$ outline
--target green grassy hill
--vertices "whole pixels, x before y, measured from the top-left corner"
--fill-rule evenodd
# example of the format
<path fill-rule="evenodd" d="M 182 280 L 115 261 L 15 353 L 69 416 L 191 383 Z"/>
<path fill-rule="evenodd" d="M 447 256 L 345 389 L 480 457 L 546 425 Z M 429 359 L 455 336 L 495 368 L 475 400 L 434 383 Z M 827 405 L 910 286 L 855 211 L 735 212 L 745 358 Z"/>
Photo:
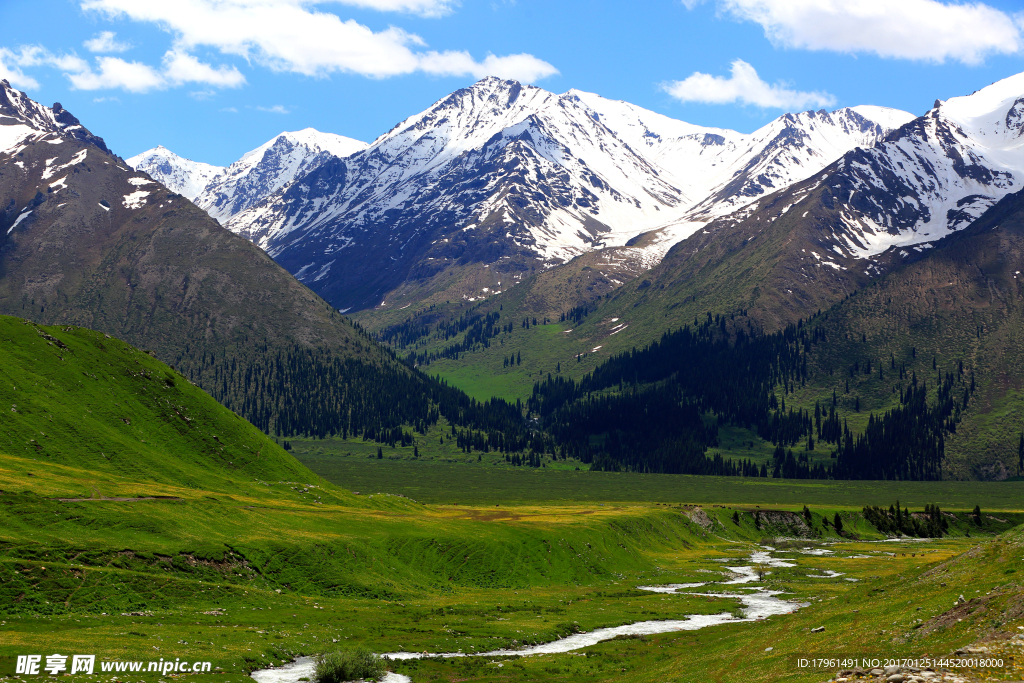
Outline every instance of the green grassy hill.
<path fill-rule="evenodd" d="M 258 479 L 313 482 L 317 479 L 265 434 L 219 403 L 176 371 L 146 353 L 108 335 L 83 328 L 39 325 L 13 317 L 0 316 L 0 396 L 5 416 L 0 437 L 0 451 L 30 461 L 72 467 L 82 471 L 115 475 L 122 480 L 165 484 L 179 487 L 223 491 Z M 97 493 L 88 476 L 81 480 L 77 496 L 92 497 Z M 113 495 L 100 487 L 99 495 Z"/>

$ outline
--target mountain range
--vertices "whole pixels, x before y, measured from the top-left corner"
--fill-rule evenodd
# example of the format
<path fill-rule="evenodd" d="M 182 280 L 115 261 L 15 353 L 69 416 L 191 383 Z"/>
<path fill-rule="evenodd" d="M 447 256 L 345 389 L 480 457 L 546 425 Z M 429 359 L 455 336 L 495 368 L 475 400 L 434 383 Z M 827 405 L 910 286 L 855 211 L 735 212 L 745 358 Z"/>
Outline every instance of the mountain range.
<path fill-rule="evenodd" d="M 509 288 L 524 277 L 598 249 L 618 247 L 636 269 L 655 265 L 671 245 L 713 218 L 809 176 L 857 146 L 871 146 L 913 116 L 901 111 L 869 106 L 785 115 L 751 134 L 696 126 L 634 106 L 576 90 L 559 95 L 511 81 L 488 77 L 405 120 L 366 147 L 314 167 L 321 157 L 306 163 L 292 184 L 245 194 L 252 199 L 244 209 L 237 201 L 228 215 L 214 199 L 224 181 L 214 179 L 195 201 L 235 232 L 255 241 L 293 274 L 338 307 L 346 310 L 403 304 L 426 297 L 480 299 Z M 138 167 L 155 150 L 129 160 Z M 186 163 L 175 172 L 188 175 Z"/>
<path fill-rule="evenodd" d="M 491 394 L 518 399 L 538 377 L 554 374 L 597 372 L 610 355 L 700 321 L 700 354 L 767 333 L 757 352 L 776 365 L 761 369 L 766 393 L 782 375 L 792 405 L 819 405 L 826 392 L 860 430 L 860 407 L 895 411 L 910 394 L 882 382 L 854 385 L 854 396 L 837 404 L 834 375 L 850 353 L 902 359 L 899 377 L 928 370 L 911 350 L 922 348 L 960 369 L 939 391 L 967 390 L 955 412 L 928 413 L 927 459 L 900 455 L 907 470 L 936 476 L 945 438 L 960 456 L 988 435 L 982 419 L 993 410 L 1016 415 L 1014 354 L 999 351 L 995 342 L 1015 339 L 1018 231 L 992 236 L 1019 213 L 1024 73 L 936 105 L 921 117 L 870 106 L 786 115 L 750 135 L 695 126 L 575 90 L 560 96 L 492 77 L 457 92 L 367 145 L 310 130 L 281 134 L 225 169 L 190 162 L 159 147 L 125 162 L 58 104 L 44 108 L 4 83 L 0 92 L 0 268 L 0 311 L 46 322 L 83 324 L 147 347 L 267 432 L 349 434 L 392 441 L 403 423 L 420 430 L 443 415 L 454 424 L 489 430 L 483 445 L 523 448 L 527 431 L 511 402 L 473 403 L 462 393 L 411 370 L 337 313 L 362 308 L 360 319 L 414 364 L 436 362 L 432 371 L 484 377 Z M 533 449 L 595 442 L 569 423 L 530 437 Z M 984 471 L 961 468 L 956 476 L 1005 477 L 1008 436 L 1001 433 Z M 706 471 L 702 453 L 718 437 L 702 431 L 691 465 L 627 464 L 671 471 Z M 759 435 L 777 444 L 781 432 L 767 425 L 776 405 L 751 406 Z M 615 451 L 579 447 L 585 461 L 618 468 Z M 618 401 L 633 411 L 648 393 L 636 385 Z M 782 355 L 772 359 L 772 345 L 805 359 L 798 373 Z M 844 443 L 843 467 L 856 474 L 856 444 Z M 885 286 L 910 308 L 874 296 Z M 712 466 L 717 473 L 738 471 L 731 461 Z M 859 335 L 863 345 L 832 354 Z M 796 327 L 800 338 L 770 336 Z M 806 472 L 830 472 L 820 461 Z M 795 438 L 810 436 L 805 420 Z M 571 323 L 543 332 L 556 319 Z"/>

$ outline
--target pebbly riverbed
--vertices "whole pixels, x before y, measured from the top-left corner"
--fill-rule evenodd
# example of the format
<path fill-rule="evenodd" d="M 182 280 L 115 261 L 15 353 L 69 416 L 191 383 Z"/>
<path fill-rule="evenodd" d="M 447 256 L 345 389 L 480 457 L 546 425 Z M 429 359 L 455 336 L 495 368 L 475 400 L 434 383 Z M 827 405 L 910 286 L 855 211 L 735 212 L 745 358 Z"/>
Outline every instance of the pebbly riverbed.
<path fill-rule="evenodd" d="M 642 621 L 575 634 L 546 643 L 514 649 L 500 649 L 475 653 L 452 652 L 435 653 L 425 652 L 401 652 L 381 653 L 382 657 L 393 660 L 436 658 L 523 656 L 567 653 L 622 636 L 641 636 L 672 632 L 697 630 L 726 623 L 756 622 L 772 616 L 790 613 L 808 604 L 784 600 L 778 597 L 780 591 L 769 591 L 762 587 L 745 585 L 759 581 L 758 567 L 795 567 L 794 563 L 772 557 L 769 549 L 752 552 L 750 557 L 751 565 L 722 567 L 735 576 L 728 581 L 675 584 L 656 586 L 638 586 L 637 589 L 666 594 L 677 594 L 688 589 L 699 588 L 713 583 L 719 586 L 735 586 L 746 592 L 686 592 L 690 595 L 738 600 L 743 605 L 740 618 L 729 612 L 714 614 L 687 615 L 684 619 Z M 312 658 L 302 657 L 293 662 L 279 667 L 254 671 L 250 676 L 259 683 L 297 683 L 302 679 L 313 680 L 314 663 Z M 409 683 L 410 679 L 400 674 L 388 673 L 382 683 Z"/>

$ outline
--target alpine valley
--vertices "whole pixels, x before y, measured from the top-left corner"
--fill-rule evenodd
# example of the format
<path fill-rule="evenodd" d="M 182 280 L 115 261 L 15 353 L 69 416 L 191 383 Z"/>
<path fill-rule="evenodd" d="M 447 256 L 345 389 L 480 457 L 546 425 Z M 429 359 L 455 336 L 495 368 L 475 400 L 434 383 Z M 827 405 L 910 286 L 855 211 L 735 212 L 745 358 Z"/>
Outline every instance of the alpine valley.
<path fill-rule="evenodd" d="M 477 397 L 537 401 L 547 382 L 583 381 L 622 352 L 658 341 L 666 331 L 712 324 L 701 344 L 742 341 L 750 335 L 764 340 L 798 325 L 801 335 L 829 335 L 819 351 L 806 344 L 800 378 L 803 395 L 788 402 L 800 422 L 830 401 L 855 435 L 869 427 L 863 420 L 904 405 L 906 393 L 888 385 L 857 393 L 842 383 L 848 413 L 833 394 L 842 356 L 834 353 L 836 341 L 882 325 L 890 329 L 885 341 L 871 347 L 875 365 L 921 347 L 973 371 L 971 395 L 981 387 L 983 409 L 968 410 L 969 396 L 950 420 L 967 426 L 937 430 L 947 472 L 959 477 L 1007 477 L 1017 473 L 1020 424 L 1014 354 L 989 348 L 978 328 L 1016 330 L 1013 249 L 998 249 L 1008 283 L 986 271 L 987 285 L 972 278 L 973 259 L 950 278 L 951 323 L 938 325 L 935 305 L 922 296 L 898 323 L 862 319 L 893 314 L 891 305 L 861 311 L 852 323 L 850 297 L 865 289 L 918 279 L 947 253 L 947 236 L 962 233 L 1018 186 L 1024 167 L 1024 73 L 936 105 L 923 116 L 872 106 L 784 115 L 752 134 L 693 126 L 628 104 L 577 91 L 557 95 L 512 81 L 488 77 L 396 125 L 369 145 L 311 129 L 278 135 L 224 170 L 183 159 L 160 147 L 131 158 L 129 164 L 187 195 L 235 234 L 248 238 L 339 311 L 350 312 L 412 366 L 426 367 Z M 591 466 L 696 472 L 720 437 L 696 430 L 692 461 L 676 445 L 670 462 L 646 456 L 635 463 L 625 451 L 605 462 L 610 443 L 571 447 L 572 440 L 617 432 L 594 425 L 573 437 L 547 435 L 567 453 Z M 775 445 L 789 443 L 767 426 L 781 407 L 759 397 L 759 408 L 730 422 Z M 635 429 L 656 441 L 646 449 L 657 451 L 679 435 L 650 429 L 649 421 L 622 418 L 621 436 Z M 986 421 L 995 407 L 1012 418 L 993 442 L 973 421 Z M 773 395 L 780 361 L 750 360 L 764 369 L 762 396 Z M 691 385 L 679 390 L 720 416 L 736 408 L 707 406 L 707 390 Z M 804 442 L 808 473 L 818 457 L 835 458 L 842 434 L 831 449 L 817 454 Z M 653 387 L 679 374 L 672 365 L 637 386 Z M 987 297 L 1003 311 L 984 320 L 976 302 Z M 529 402 L 527 411 L 552 421 L 551 409 Z M 954 349 L 949 340 L 973 335 L 977 343 Z M 840 329 L 823 321 L 838 316 L 848 320 Z"/>
<path fill-rule="evenodd" d="M 1024 616 L 1024 186 L 1024 73 L 936 105 L 922 116 L 871 106 L 786 114 L 750 134 L 696 126 L 578 90 L 559 95 L 492 76 L 453 93 L 369 143 L 310 129 L 282 133 L 222 168 L 157 147 L 125 160 L 58 102 L 48 107 L 0 80 L 0 681 L 89 672 L 114 681 L 224 683 L 520 681 L 659 683 L 663 681 L 961 683 L 1021 679 Z M 872 668 L 876 655 L 898 662 Z"/>

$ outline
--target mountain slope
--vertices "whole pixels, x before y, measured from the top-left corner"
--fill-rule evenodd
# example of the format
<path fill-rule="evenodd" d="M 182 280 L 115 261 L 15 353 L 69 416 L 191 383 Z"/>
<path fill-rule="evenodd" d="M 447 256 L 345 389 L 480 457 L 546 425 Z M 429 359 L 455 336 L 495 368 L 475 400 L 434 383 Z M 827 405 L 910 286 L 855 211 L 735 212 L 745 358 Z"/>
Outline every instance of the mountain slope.
<path fill-rule="evenodd" d="M 124 477 L 128 480 L 224 491 L 237 487 L 239 480 L 265 479 L 316 482 L 316 477 L 259 430 L 219 404 L 177 372 L 147 354 L 103 333 L 76 327 L 43 327 L 14 317 L 0 316 L 0 374 L 3 378 L 0 393 L 5 406 L 4 432 L 0 441 L 0 451 L 23 458 L 44 458 L 48 464 L 60 464 Z"/>
<path fill-rule="evenodd" d="M 364 151 L 326 165 L 231 219 L 227 226 L 267 249 L 289 271 L 341 309 L 398 306 L 434 295 L 435 299 L 486 297 L 510 287 L 539 267 L 549 267 L 596 248 L 623 245 L 642 232 L 675 226 L 643 244 L 649 265 L 655 263 L 671 242 L 709 219 L 707 215 L 684 221 L 688 210 L 712 211 L 699 204 L 719 190 L 736 205 L 814 173 L 849 148 L 873 144 L 890 130 L 851 109 L 786 116 L 751 135 L 694 126 L 629 105 L 574 91 L 559 95 L 491 77 L 456 93 L 401 123 Z M 886 110 L 885 121 L 910 117 Z M 730 183 L 740 183 L 743 192 L 728 190 Z"/>
<path fill-rule="evenodd" d="M 181 157 L 160 145 L 130 158 L 125 161 L 131 168 L 145 173 L 169 189 L 194 201 L 209 183 L 225 172 L 226 168 L 194 161 Z"/>
<path fill-rule="evenodd" d="M 320 301 L 257 248 L 220 227 L 201 210 L 91 142 L 37 129 L 34 136 L 0 156 L 0 226 L 3 232 L 1 248 L 0 310 L 57 323 L 73 323 L 111 333 L 167 357 L 186 343 L 201 340 L 223 343 L 255 334 L 267 339 L 362 346 L 357 334 Z M 17 117 L 17 112 L 4 108 L 3 115 Z M 11 99 L 12 90 L 4 84 L 2 91 Z M 23 126 L 35 125 L 33 119 L 23 118 Z"/>
<path fill-rule="evenodd" d="M 863 366 L 868 359 L 884 369 L 884 375 L 857 373 L 845 400 L 849 404 L 858 395 L 862 410 L 879 412 L 892 404 L 897 373 L 890 371 L 890 358 L 918 365 L 918 377 L 932 388 L 947 375 L 970 377 L 970 385 L 977 388 L 958 427 L 946 441 L 946 477 L 999 479 L 1018 474 L 1022 456 L 1019 449 L 1024 422 L 1024 337 L 1024 190 L 1005 197 L 970 226 L 939 241 L 915 261 L 901 266 L 832 309 L 816 324 L 831 340 L 818 348 L 809 361 L 812 367 L 844 369 L 854 361 Z M 802 401 L 812 405 L 812 397 L 824 401 L 839 382 L 839 372 L 831 383 L 823 375 Z M 962 386 L 955 399 L 964 400 Z"/>
<path fill-rule="evenodd" d="M 818 174 L 707 224 L 697 233 L 673 247 L 660 264 L 638 281 L 625 286 L 604 312 L 634 324 L 649 318 L 676 325 L 708 311 L 728 313 L 745 309 L 763 329 L 774 330 L 826 308 L 900 264 L 916 261 L 939 239 L 965 227 L 1005 195 L 1020 188 L 1024 172 L 1024 78 L 1023 74 L 999 82 L 970 96 L 954 98 L 900 128 L 875 147 L 853 150 Z"/>
<path fill-rule="evenodd" d="M 450 424 L 482 429 L 509 449 L 522 450 L 529 436 L 516 407 L 499 402 L 476 403 L 462 393 L 411 370 L 301 284 L 252 243 L 228 231 L 198 207 L 90 143 L 32 128 L 33 133 L 10 151 L 0 154 L 0 311 L 46 323 L 88 326 L 149 350 L 269 434 L 350 435 L 395 442 L 410 425 L 422 431 L 444 416 Z"/>

